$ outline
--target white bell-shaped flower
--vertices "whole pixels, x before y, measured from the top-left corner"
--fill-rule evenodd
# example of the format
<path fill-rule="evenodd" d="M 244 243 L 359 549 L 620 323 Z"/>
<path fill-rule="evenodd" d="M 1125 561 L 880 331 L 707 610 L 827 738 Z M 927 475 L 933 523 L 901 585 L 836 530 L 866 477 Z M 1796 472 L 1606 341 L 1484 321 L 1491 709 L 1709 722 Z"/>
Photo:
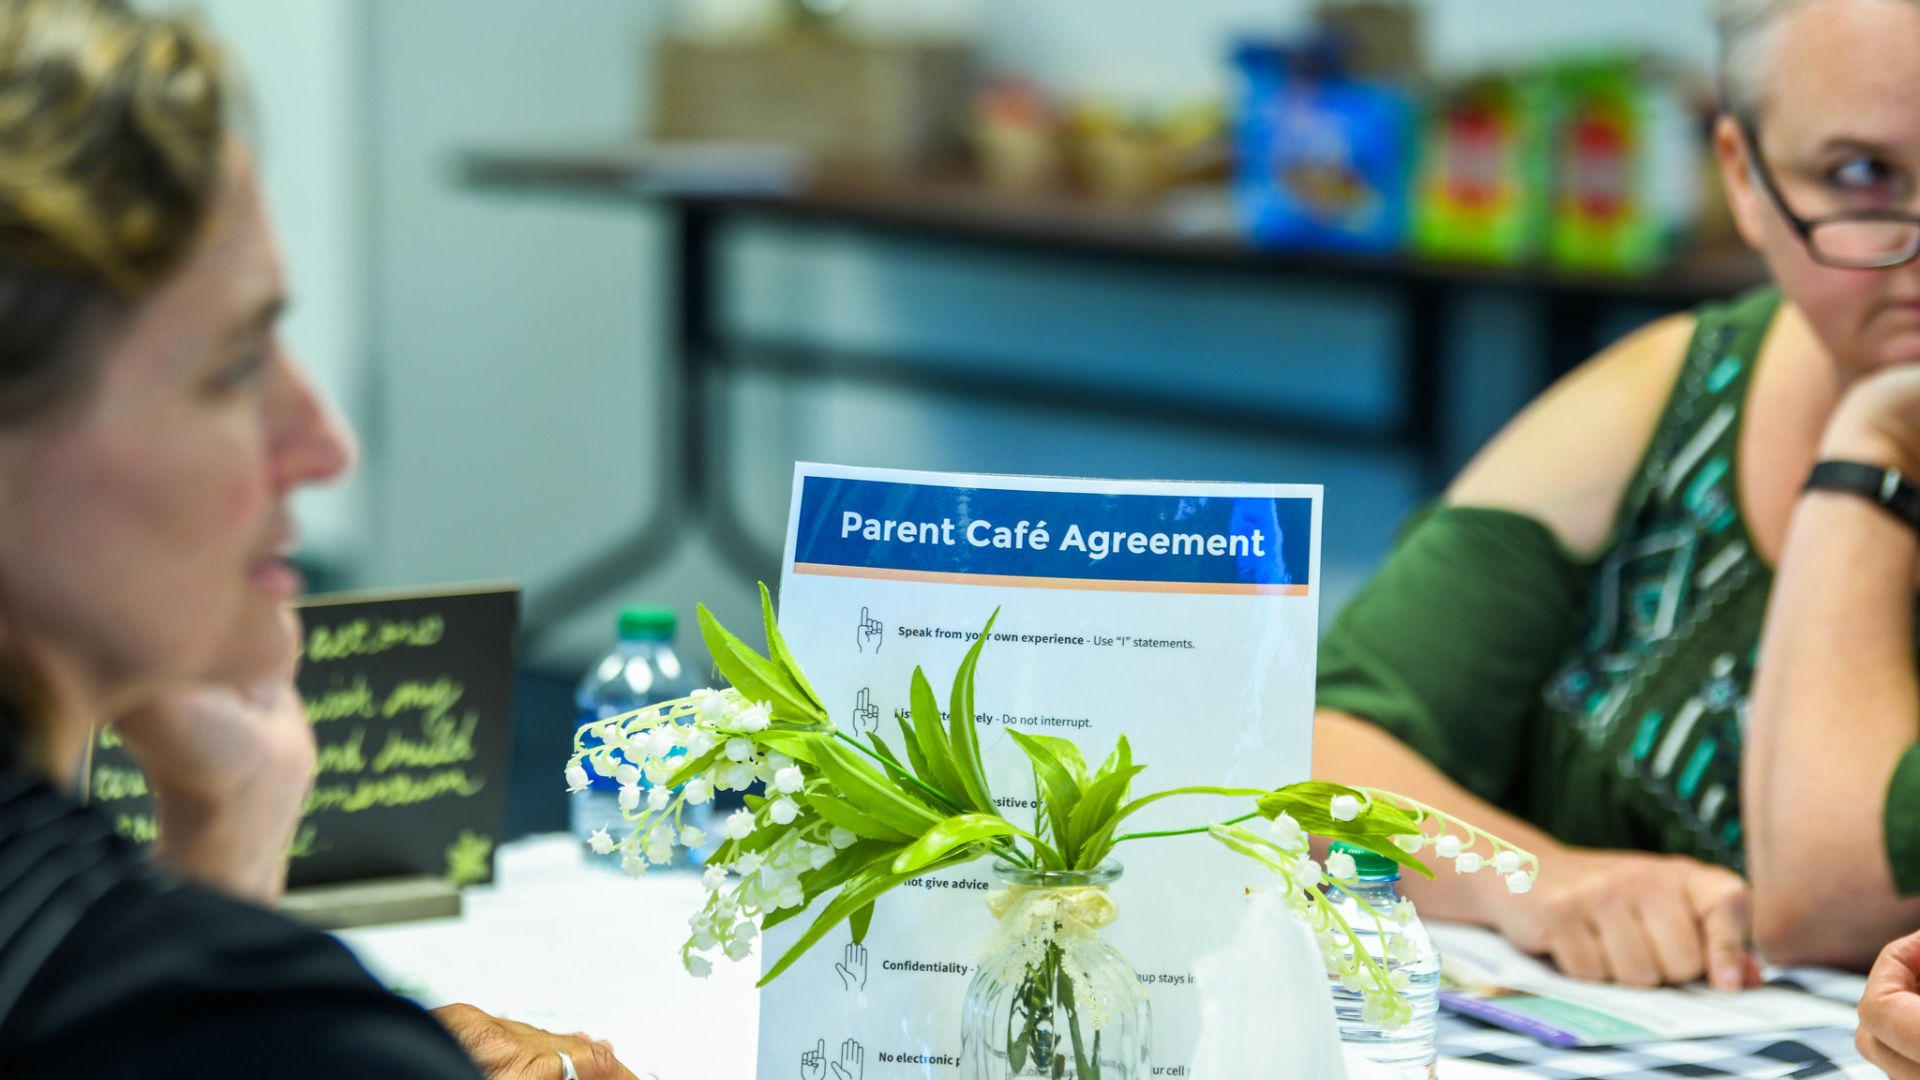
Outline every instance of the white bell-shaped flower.
<path fill-rule="evenodd" d="M 743 809 L 733 812 L 726 820 L 724 828 L 725 833 L 730 839 L 743 840 L 755 830 L 754 815 L 749 811 Z"/>

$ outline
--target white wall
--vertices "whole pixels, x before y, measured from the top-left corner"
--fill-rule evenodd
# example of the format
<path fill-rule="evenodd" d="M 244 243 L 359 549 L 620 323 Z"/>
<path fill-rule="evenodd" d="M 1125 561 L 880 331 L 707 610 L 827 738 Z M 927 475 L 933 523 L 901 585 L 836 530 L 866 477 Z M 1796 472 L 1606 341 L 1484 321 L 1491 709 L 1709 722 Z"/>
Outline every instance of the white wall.
<path fill-rule="evenodd" d="M 362 77 L 366 61 L 359 0 L 150 0 L 149 7 L 198 11 L 240 62 L 261 175 L 286 256 L 294 303 L 284 325 L 287 338 L 351 422 L 364 429 L 369 417 L 366 303 L 369 263 L 364 244 L 367 205 L 363 184 L 365 122 Z M 330 490 L 303 496 L 298 509 L 306 554 L 345 568 L 370 555 L 367 477 L 363 475 Z"/>
<path fill-rule="evenodd" d="M 210 8 L 258 73 L 271 187 L 303 294 L 294 339 L 361 415 L 369 438 L 368 497 L 325 516 L 322 531 L 365 538 L 365 580 L 378 585 L 517 576 L 535 590 L 642 519 L 656 499 L 649 405 L 665 356 L 663 222 L 644 208 L 466 192 L 451 180 L 451 159 L 461 148 L 620 138 L 636 128 L 645 89 L 642 49 L 666 20 L 661 0 L 223 0 Z M 733 244 L 737 327 L 889 350 L 938 352 L 982 365 L 1034 355 L 1092 378 L 1141 378 L 1176 362 L 1230 386 L 1297 388 L 1361 413 L 1392 408 L 1386 364 L 1399 329 L 1392 306 L 1358 291 L 1297 294 L 1062 273 L 1054 267 L 960 257 L 826 236 L 755 230 Z M 1377 558 L 1416 485 L 1401 461 L 1320 453 L 1272 440 L 1198 441 L 1015 410 L 954 407 L 888 391 L 763 380 L 741 390 L 740 467 L 729 486 L 760 537 L 777 539 L 793 458 L 952 468 L 1324 480 L 1329 483 L 1328 571 L 1350 584 Z M 854 0 L 866 22 L 974 28 L 997 64 L 1027 68 L 1060 89 L 1126 101 L 1224 93 L 1226 44 L 1237 31 L 1287 28 L 1306 0 Z M 1702 0 L 1619 0 L 1600 6 L 1542 0 L 1435 0 L 1427 5 L 1431 46 L 1442 68 L 1511 61 L 1550 48 L 1644 45 L 1704 63 L 1710 49 Z M 723 617 L 746 615 L 746 589 L 696 541 L 573 625 L 544 659 L 570 665 L 605 638 L 621 601 L 715 599 Z M 1475 301 L 1458 343 L 1480 373 L 1449 395 L 1481 431 L 1517 404 L 1515 367 L 1531 332 L 1496 300 Z"/>

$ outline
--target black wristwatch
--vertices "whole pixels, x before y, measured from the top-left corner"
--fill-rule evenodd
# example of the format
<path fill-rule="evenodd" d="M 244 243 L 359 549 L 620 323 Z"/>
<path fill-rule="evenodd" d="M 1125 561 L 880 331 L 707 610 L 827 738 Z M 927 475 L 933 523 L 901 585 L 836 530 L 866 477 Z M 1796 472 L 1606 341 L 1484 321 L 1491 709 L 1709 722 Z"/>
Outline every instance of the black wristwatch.
<path fill-rule="evenodd" d="M 1805 490 L 1837 491 L 1861 496 L 1875 503 L 1911 527 L 1920 530 L 1920 489 L 1898 469 L 1850 461 L 1831 460 L 1818 463 L 1813 469 L 1805 486 Z"/>

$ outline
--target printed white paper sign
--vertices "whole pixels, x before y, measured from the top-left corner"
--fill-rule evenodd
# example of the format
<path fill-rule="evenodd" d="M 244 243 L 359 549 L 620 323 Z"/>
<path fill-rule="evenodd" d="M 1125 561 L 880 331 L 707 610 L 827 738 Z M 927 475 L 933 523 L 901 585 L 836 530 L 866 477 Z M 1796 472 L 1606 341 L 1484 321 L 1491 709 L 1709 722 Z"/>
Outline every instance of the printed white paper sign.
<path fill-rule="evenodd" d="M 1319 591 L 1321 488 L 1306 486 L 1078 480 L 907 472 L 798 465 L 779 603 L 782 632 L 839 726 L 861 737 L 876 730 L 897 748 L 913 668 L 923 666 L 941 702 L 966 651 L 997 607 L 1001 613 L 979 663 L 976 699 L 985 770 L 1002 812 L 1024 827 L 1032 825 L 1033 774 L 1006 730 L 1070 738 L 1096 766 L 1124 733 L 1145 770 L 1135 782 L 1135 795 L 1189 784 L 1269 789 L 1309 778 Z M 862 947 L 841 927 L 763 991 L 757 1076 L 764 1080 L 855 1080 L 959 1076 L 962 1001 L 992 923 L 984 898 L 1000 886 L 987 859 L 917 880 L 882 897 Z M 1194 961 L 1226 944 L 1244 905 L 1243 888 L 1262 883 L 1258 868 L 1203 835 L 1124 842 L 1114 852 L 1126 875 L 1111 888 L 1121 916 L 1106 932 L 1152 990 L 1154 1075 L 1187 1077 L 1199 1026 Z M 1212 796 L 1165 800 L 1128 819 L 1128 833 L 1202 826 L 1250 807 Z M 811 913 L 774 929 L 762 946 L 768 966 L 803 933 Z"/>

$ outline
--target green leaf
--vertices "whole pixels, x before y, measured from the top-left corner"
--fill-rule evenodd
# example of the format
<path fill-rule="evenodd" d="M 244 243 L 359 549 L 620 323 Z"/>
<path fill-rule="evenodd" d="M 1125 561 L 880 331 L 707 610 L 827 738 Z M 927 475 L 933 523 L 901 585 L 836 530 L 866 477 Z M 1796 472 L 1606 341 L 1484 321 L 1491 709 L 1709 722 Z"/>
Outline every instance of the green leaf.
<path fill-rule="evenodd" d="M 1262 796 L 1257 802 L 1261 814 L 1271 819 L 1283 811 L 1288 812 L 1308 831 L 1328 835 L 1329 830 L 1365 834 L 1400 835 L 1419 831 L 1419 820 L 1410 812 L 1381 800 L 1369 802 L 1364 794 L 1355 788 L 1326 781 L 1307 781 L 1286 786 Z M 1353 797 L 1364 803 L 1363 813 L 1352 821 L 1340 822 L 1331 817 L 1330 802 L 1341 794 Z"/>
<path fill-rule="evenodd" d="M 906 844 L 914 839 L 914 835 L 893 829 L 877 819 L 858 810 L 844 799 L 822 792 L 810 792 L 803 796 L 808 805 L 826 822 L 866 839 Z"/>
<path fill-rule="evenodd" d="M 956 674 L 950 695 L 949 712 L 949 740 L 955 770 L 969 805 L 983 813 L 995 811 L 991 791 L 984 772 L 977 728 L 974 697 L 977 663 L 999 613 L 997 608 L 989 618 L 985 627 L 965 656 Z"/>
<path fill-rule="evenodd" d="M 853 943 L 857 945 L 863 943 L 871 924 L 874 911 L 874 904 L 870 902 L 863 907 L 855 911 L 849 918 L 849 926 Z"/>
<path fill-rule="evenodd" d="M 766 637 L 771 658 L 783 668 L 797 689 L 801 691 L 814 706 L 815 711 L 824 716 L 829 713 L 817 692 L 812 688 L 801 667 L 790 651 L 779 629 L 769 589 L 764 582 L 760 582 L 759 587 Z"/>
<path fill-rule="evenodd" d="M 784 731 L 770 729 L 750 736 L 761 747 L 781 753 L 795 760 L 809 764 L 817 764 L 818 744 L 833 737 L 825 732 L 800 730 Z"/>
<path fill-rule="evenodd" d="M 818 766 L 823 776 L 833 789 L 857 809 L 892 829 L 908 836 L 917 836 L 942 818 L 924 804 L 905 795 L 892 781 L 836 742 L 826 742 L 822 743 Z"/>
<path fill-rule="evenodd" d="M 698 606 L 697 613 L 703 636 L 715 666 L 733 687 L 750 700 L 768 702 L 779 716 L 803 721 L 816 727 L 825 719 L 815 705 L 782 669 L 758 654 L 718 622 L 704 603 Z"/>
<path fill-rule="evenodd" d="M 1095 782 L 1132 765 L 1130 744 L 1123 734 L 1117 740 L 1114 748 L 1093 776 Z"/>
<path fill-rule="evenodd" d="M 885 763 L 878 769 L 889 781 L 898 783 L 900 790 L 922 803 L 938 816 L 946 816 L 956 812 L 957 808 L 942 801 L 923 787 L 925 781 L 896 755 L 891 748 L 877 732 L 867 733 L 875 755 Z M 911 750 L 913 745 L 909 734 L 908 746 Z M 903 720 L 901 729 L 906 732 L 907 726 Z"/>
<path fill-rule="evenodd" d="M 1412 813 L 1381 800 L 1366 801 L 1364 794 L 1354 788 L 1326 781 L 1309 781 L 1286 786 L 1269 793 L 1258 800 L 1260 814 L 1271 820 L 1283 812 L 1290 814 L 1306 831 L 1331 840 L 1356 843 L 1428 877 L 1435 876 L 1425 864 L 1393 843 L 1392 837 L 1420 832 L 1420 823 Z M 1331 799 L 1340 795 L 1351 795 L 1366 804 L 1362 813 L 1352 821 L 1343 822 L 1333 819 L 1330 812 Z"/>
<path fill-rule="evenodd" d="M 883 856 L 895 857 L 901 849 L 900 844 L 870 841 L 861 841 L 843 852 L 837 852 L 835 859 L 823 867 L 806 871 L 800 878 L 805 894 L 810 898 L 818 897 L 840 886 L 861 870 Z"/>
<path fill-rule="evenodd" d="M 908 771 L 877 731 L 868 733 L 868 738 L 876 755 L 904 773 Z"/>
<path fill-rule="evenodd" d="M 829 932 L 862 908 L 869 906 L 881 895 L 916 875 L 895 874 L 890 869 L 891 860 L 884 858 L 873 861 L 855 873 L 803 934 L 756 984 L 763 988 L 788 968 L 802 955 Z"/>
<path fill-rule="evenodd" d="M 916 733 L 914 724 L 905 711 L 896 713 L 895 718 L 902 732 L 903 744 L 914 776 L 931 783 L 933 774 L 926 760 Z"/>
<path fill-rule="evenodd" d="M 1077 745 L 1066 739 L 1053 736 L 1030 734 L 1009 730 L 1009 734 L 1026 750 L 1031 759 L 1034 755 L 1036 748 L 1058 762 L 1076 795 L 1088 782 L 1087 771 L 1080 751 Z"/>
<path fill-rule="evenodd" d="M 799 878 L 805 899 L 801 905 L 771 911 L 762 917 L 761 928 L 764 932 L 806 913 L 816 899 L 842 885 L 857 873 L 882 857 L 890 859 L 900 851 L 900 844 L 862 841 L 845 851 L 837 853 L 835 859 L 824 867 L 805 871 Z"/>
<path fill-rule="evenodd" d="M 807 908 L 804 904 L 800 906 L 781 909 L 767 913 L 761 918 L 760 929 L 763 934 L 806 912 Z"/>
<path fill-rule="evenodd" d="M 964 802 L 963 788 L 954 766 L 945 730 L 931 686 L 922 669 L 917 666 L 912 675 L 910 696 L 913 732 L 919 743 L 920 757 L 929 771 L 921 775 L 930 785 L 958 802 Z"/>
<path fill-rule="evenodd" d="M 1038 792 L 1057 845 L 1064 849 L 1070 837 L 1071 812 L 1079 801 L 1085 770 L 1077 747 L 1065 740 L 1046 736 L 1036 736 L 1009 729 L 1008 734 L 1027 756 L 1034 770 Z"/>
<path fill-rule="evenodd" d="M 1118 821 L 1118 809 L 1124 800 L 1134 778 L 1145 767 L 1129 765 L 1092 782 L 1072 812 L 1069 823 L 1068 859 L 1078 866 L 1093 866 L 1105 853 L 1092 850 L 1101 836 L 1110 838 Z"/>
<path fill-rule="evenodd" d="M 933 826 L 898 855 L 892 865 L 892 872 L 902 874 L 915 873 L 961 849 L 999 837 L 1026 835 L 1004 817 L 988 814 L 962 814 L 947 819 Z"/>

